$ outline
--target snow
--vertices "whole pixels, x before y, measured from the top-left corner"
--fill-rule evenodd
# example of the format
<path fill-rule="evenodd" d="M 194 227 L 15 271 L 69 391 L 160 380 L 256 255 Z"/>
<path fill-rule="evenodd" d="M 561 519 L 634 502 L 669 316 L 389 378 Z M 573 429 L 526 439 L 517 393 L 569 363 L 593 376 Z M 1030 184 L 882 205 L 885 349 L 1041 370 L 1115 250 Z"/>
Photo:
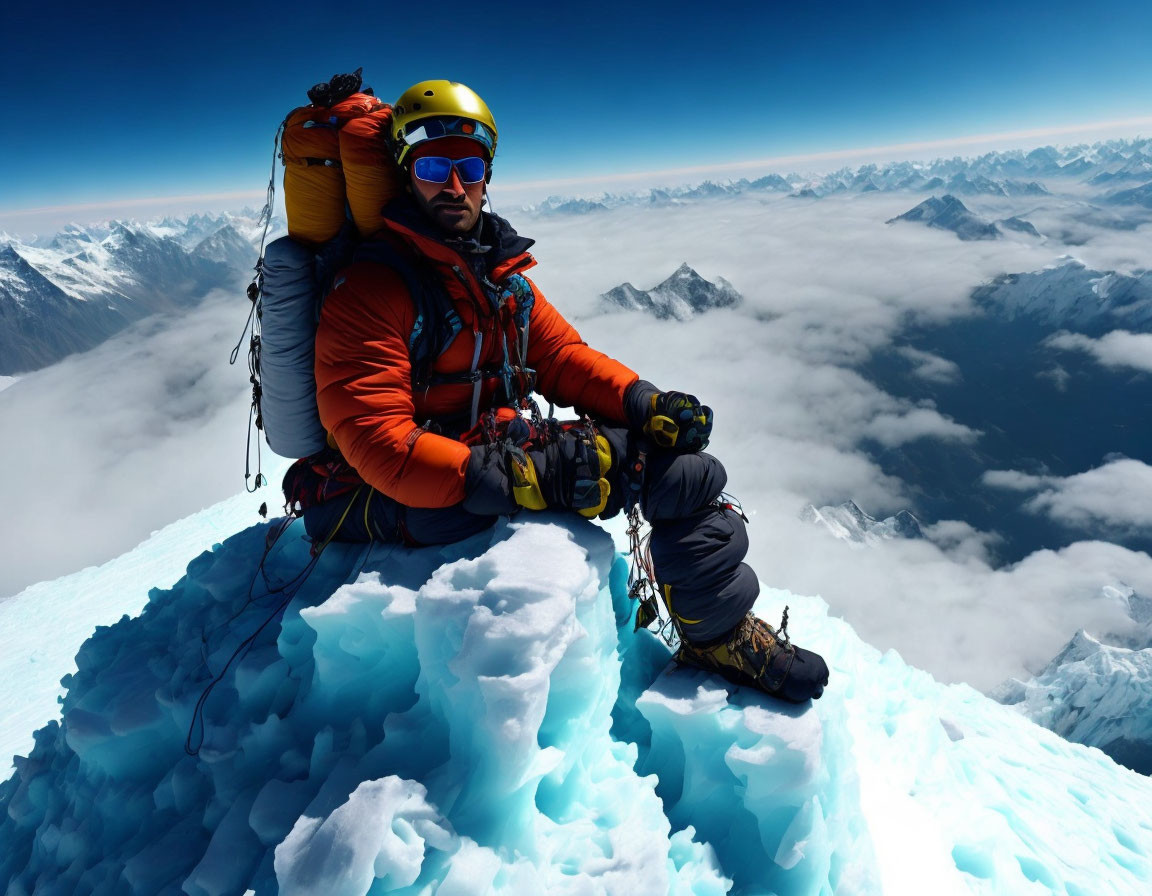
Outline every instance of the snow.
<path fill-rule="evenodd" d="M 1009 681 L 995 695 L 1035 722 L 1072 741 L 1098 747 L 1120 762 L 1143 774 L 1152 774 L 1152 646 L 1135 649 L 1105 644 L 1081 630 L 1046 668 L 1028 682 Z"/>
<path fill-rule="evenodd" d="M 661 319 L 690 320 L 694 315 L 716 308 L 732 307 L 740 303 L 742 298 L 738 291 L 721 276 L 714 283 L 704 279 L 685 262 L 672 275 L 651 290 L 643 291 L 626 282 L 601 295 L 601 307 L 607 311 L 630 310 L 644 310 Z"/>
<path fill-rule="evenodd" d="M 1152 324 L 1152 272 L 1140 271 L 1131 276 L 1112 271 L 1102 272 L 1090 269 L 1082 262 L 1069 256 L 1062 256 L 1053 264 L 1035 272 L 1005 275 L 975 291 L 974 297 L 995 309 L 1010 320 L 1029 317 L 1057 326 L 1081 330 L 1119 323 L 1130 329 L 1144 328 Z"/>
<path fill-rule="evenodd" d="M 833 678 L 823 699 L 807 706 L 786 706 L 702 672 L 671 667 L 662 641 L 631 629 L 625 564 L 609 534 L 589 523 L 536 515 L 443 549 L 331 544 L 314 563 L 296 524 L 262 560 L 269 523 L 246 528 L 192 561 L 184 578 L 167 590 L 152 590 L 142 613 L 101 628 L 80 648 L 61 716 L 37 732 L 34 751 L 0 789 L 0 880 L 17 893 L 494 893 L 1145 893 L 1152 878 L 1152 783 L 1090 748 L 1069 743 L 965 686 L 947 686 L 864 643 L 818 599 L 765 589 L 757 609 L 772 618 L 788 603 L 794 636 L 829 659 Z M 169 528 L 118 562 L 40 587 L 34 607 L 64 607 L 83 582 L 101 582 L 107 608 L 141 600 L 142 581 L 170 581 L 175 556 L 241 517 L 242 497 Z M 196 701 L 246 637 L 259 629 L 251 651 L 230 666 L 205 703 L 198 757 L 183 752 Z M 27 593 L 5 604 L 4 632 L 42 639 L 53 623 L 24 634 L 35 613 Z M 51 714 L 47 694 L 14 715 L 10 691 L 2 698 L 5 729 Z"/>
<path fill-rule="evenodd" d="M 879 520 L 867 514 L 852 500 L 837 506 L 825 506 L 818 508 L 810 504 L 801 511 L 800 520 L 819 526 L 838 539 L 857 545 L 875 545 L 882 541 L 898 538 L 922 538 L 923 534 L 919 521 L 911 512 L 904 510 L 895 515 Z"/>
<path fill-rule="evenodd" d="M 12 755 L 26 755 L 33 743 L 32 732 L 54 713 L 58 695 L 63 694 L 59 678 L 75 669 L 73 658 L 97 625 L 110 625 L 122 616 L 138 614 L 148 601 L 150 589 L 171 587 L 184 573 L 188 558 L 256 520 L 256 498 L 244 493 L 161 529 L 131 551 L 99 567 L 91 567 L 50 582 L 38 583 L 0 602 L 0 681 L 21 683 L 19 687 L 10 688 L 1 701 L 3 723 L 0 727 L 0 759 L 8 772 Z"/>

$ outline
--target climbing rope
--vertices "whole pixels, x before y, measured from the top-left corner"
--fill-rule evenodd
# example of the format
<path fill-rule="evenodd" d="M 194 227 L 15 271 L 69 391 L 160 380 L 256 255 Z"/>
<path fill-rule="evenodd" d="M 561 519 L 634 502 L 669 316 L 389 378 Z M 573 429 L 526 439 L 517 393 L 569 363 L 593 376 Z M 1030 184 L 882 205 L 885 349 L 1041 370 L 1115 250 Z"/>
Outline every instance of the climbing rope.
<path fill-rule="evenodd" d="M 249 312 L 239 338 L 229 357 L 229 365 L 235 365 L 245 338 L 250 332 L 248 357 L 249 377 L 252 388 L 252 399 L 246 440 L 245 463 L 245 488 L 250 494 L 268 483 L 262 472 L 262 458 L 259 432 L 263 431 L 263 421 L 261 411 L 262 388 L 259 375 L 261 346 L 260 307 L 259 301 L 263 286 L 263 270 L 265 246 L 270 227 L 274 207 L 276 162 L 280 157 L 280 143 L 287 122 L 287 118 L 278 128 L 274 136 L 273 154 L 269 181 L 266 190 L 266 201 L 258 219 L 258 225 L 264 224 L 253 278 L 246 291 L 250 304 Z M 248 484 L 252 478 L 251 463 L 253 427 L 256 431 L 256 470 L 254 483 Z"/>
<path fill-rule="evenodd" d="M 646 629 L 653 630 L 670 648 L 675 649 L 682 637 L 673 616 L 665 617 L 660 611 L 661 602 L 652 563 L 650 548 L 651 530 L 643 531 L 646 524 L 637 502 L 628 510 L 628 525 L 627 532 L 631 557 L 628 580 L 628 597 L 637 602 L 634 630 Z"/>

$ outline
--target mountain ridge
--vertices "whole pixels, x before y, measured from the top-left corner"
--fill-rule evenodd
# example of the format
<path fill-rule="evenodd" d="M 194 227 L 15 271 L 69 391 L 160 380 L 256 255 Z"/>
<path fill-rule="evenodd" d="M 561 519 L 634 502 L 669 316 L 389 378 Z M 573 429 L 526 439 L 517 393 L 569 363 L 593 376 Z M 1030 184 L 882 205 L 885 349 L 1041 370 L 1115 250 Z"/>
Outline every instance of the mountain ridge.
<path fill-rule="evenodd" d="M 251 240 L 257 228 L 249 221 L 246 235 L 238 228 L 244 224 L 234 216 L 193 216 L 183 223 L 169 219 L 152 226 L 119 221 L 87 227 L 68 225 L 40 246 L 11 242 L 0 245 L 0 375 L 23 373 L 51 364 L 72 353 L 92 348 L 128 325 L 157 312 L 179 311 L 196 303 L 213 289 L 237 285 L 243 272 L 255 263 L 256 247 Z"/>

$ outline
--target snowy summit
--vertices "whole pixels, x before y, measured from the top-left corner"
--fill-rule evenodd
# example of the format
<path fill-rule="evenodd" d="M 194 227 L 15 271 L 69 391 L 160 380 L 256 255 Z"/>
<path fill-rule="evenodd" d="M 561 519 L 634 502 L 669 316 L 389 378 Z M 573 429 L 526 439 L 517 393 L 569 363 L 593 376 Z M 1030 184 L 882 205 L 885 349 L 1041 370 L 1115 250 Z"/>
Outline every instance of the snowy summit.
<path fill-rule="evenodd" d="M 649 291 L 640 290 L 627 282 L 618 286 L 601 296 L 601 304 L 604 310 L 639 310 L 648 312 L 660 319 L 687 320 L 710 309 L 737 306 L 742 300 L 740 293 L 723 278 L 718 277 L 714 283 L 704 279 L 685 262 L 671 276 Z"/>
<path fill-rule="evenodd" d="M 332 544 L 298 586 L 292 581 L 310 565 L 309 544 L 290 528 L 258 570 L 271 523 L 248 528 L 194 560 L 174 588 L 153 592 L 142 614 L 99 629 L 80 650 L 60 718 L 37 733 L 35 747 L 0 791 L 0 875 L 9 893 L 362 894 L 368 893 L 926 893 L 1143 893 L 1152 879 L 1152 783 L 1093 750 L 1067 742 L 965 686 L 947 687 L 862 643 L 821 601 L 766 589 L 756 609 L 773 616 L 785 605 L 833 668 L 832 686 L 818 702 L 797 708 L 670 663 L 666 645 L 648 632 L 632 633 L 625 564 L 607 533 L 591 524 L 538 517 L 439 550 Z M 200 538 L 201 519 L 165 530 L 163 544 Z"/>
<path fill-rule="evenodd" d="M 898 538 L 923 538 L 923 533 L 919 521 L 910 511 L 904 510 L 892 516 L 879 520 L 867 514 L 851 500 L 837 506 L 824 506 L 819 509 L 809 504 L 800 514 L 800 520 L 820 526 L 839 539 L 860 544 L 874 544 L 880 541 Z"/>
<path fill-rule="evenodd" d="M 941 197 L 930 197 L 903 214 L 889 220 L 888 224 L 900 221 L 921 222 L 932 228 L 952 231 L 962 240 L 996 239 L 1001 235 L 996 225 L 981 218 L 973 213 L 957 198 L 949 193 Z"/>

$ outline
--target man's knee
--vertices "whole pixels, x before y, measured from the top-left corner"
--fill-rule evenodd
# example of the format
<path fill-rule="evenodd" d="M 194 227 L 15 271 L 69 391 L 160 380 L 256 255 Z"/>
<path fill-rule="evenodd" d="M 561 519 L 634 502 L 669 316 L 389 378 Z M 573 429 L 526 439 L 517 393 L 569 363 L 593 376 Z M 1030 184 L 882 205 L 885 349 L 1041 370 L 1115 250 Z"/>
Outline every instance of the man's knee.
<path fill-rule="evenodd" d="M 680 584 L 692 581 L 705 590 L 718 584 L 744 560 L 749 548 L 749 538 L 743 518 L 736 511 L 726 508 L 710 507 L 703 511 L 686 517 L 653 523 L 650 547 L 653 564 L 659 573 L 661 582 L 674 582 Z"/>
<path fill-rule="evenodd" d="M 645 484 L 641 497 L 641 510 L 650 522 L 683 518 L 699 511 L 721 494 L 728 480 L 722 463 L 713 456 L 702 452 L 685 454 L 654 454 L 648 458 Z"/>

